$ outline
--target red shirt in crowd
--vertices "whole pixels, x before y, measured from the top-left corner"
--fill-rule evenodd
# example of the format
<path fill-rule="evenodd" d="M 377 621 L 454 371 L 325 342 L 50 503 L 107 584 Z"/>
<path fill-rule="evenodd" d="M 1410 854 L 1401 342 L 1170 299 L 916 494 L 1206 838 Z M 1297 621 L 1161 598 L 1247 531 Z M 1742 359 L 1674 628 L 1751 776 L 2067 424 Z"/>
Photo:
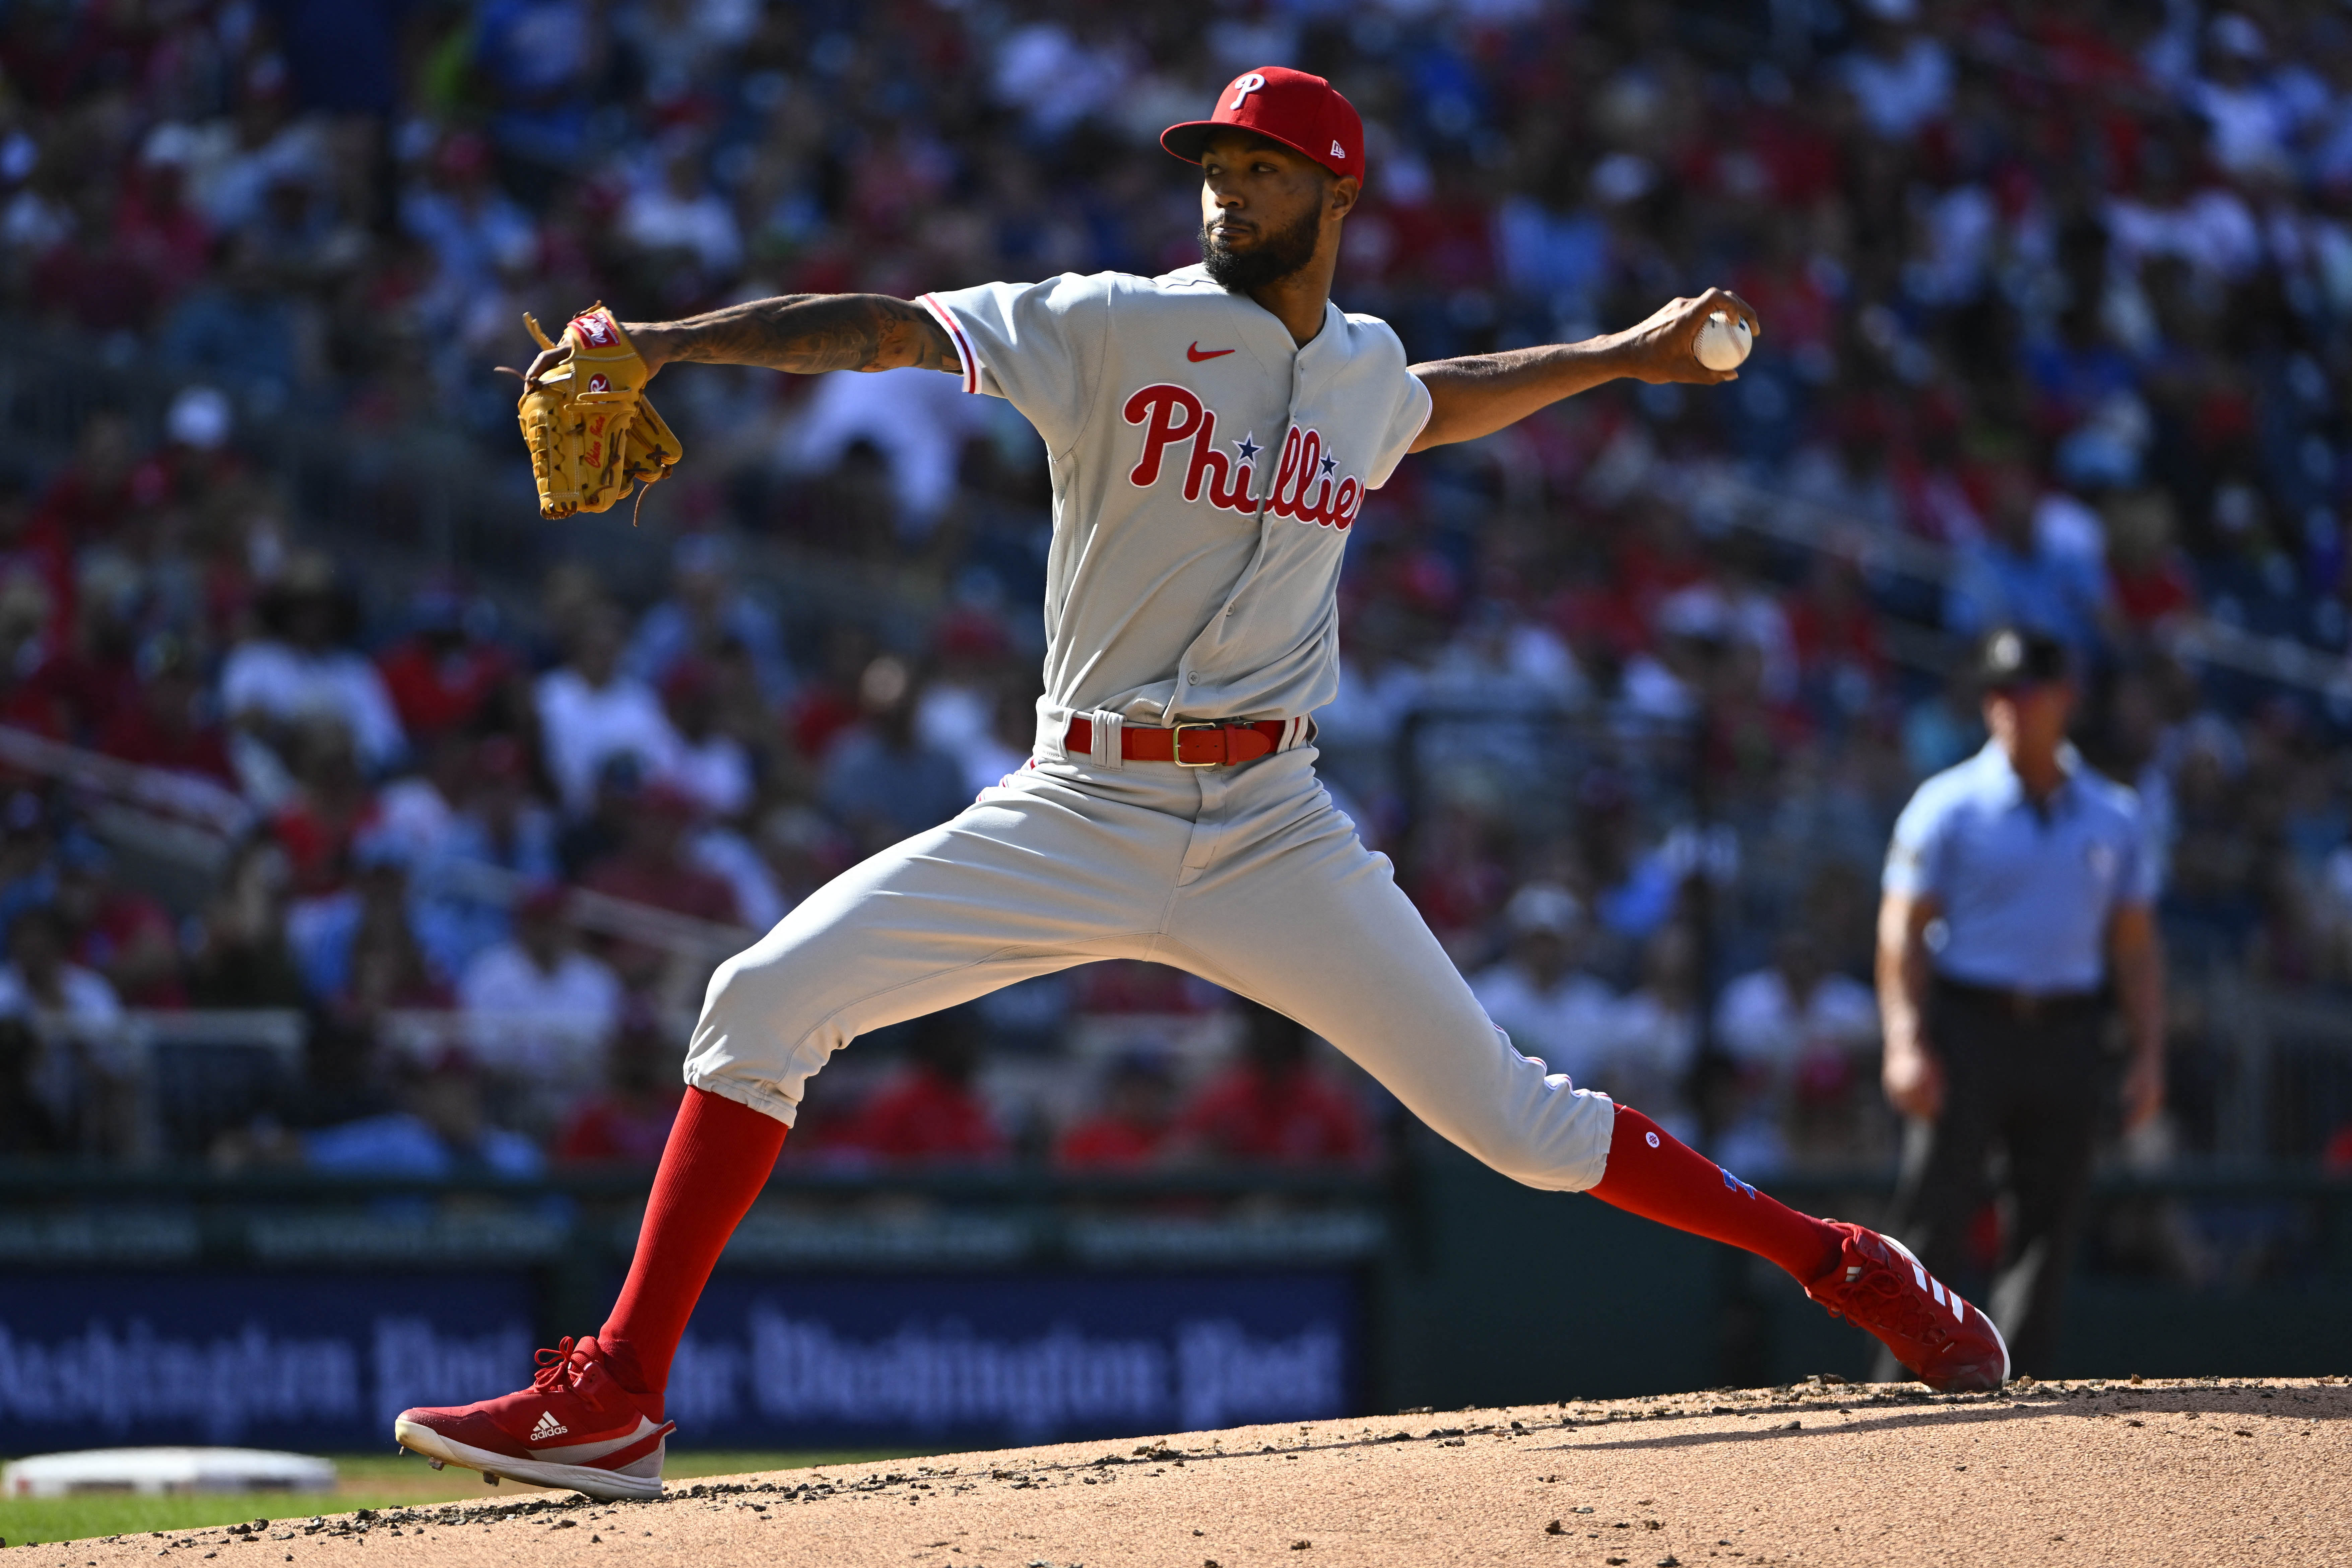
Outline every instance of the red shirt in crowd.
<path fill-rule="evenodd" d="M 69 955 L 75 964 L 108 975 L 126 1005 L 148 1008 L 184 1008 L 189 1002 L 173 961 L 155 963 L 156 978 L 133 990 L 117 963 L 143 950 L 175 955 L 179 944 L 170 912 L 158 900 L 134 889 L 119 887 L 108 891 L 89 921 L 72 938 Z"/>
<path fill-rule="evenodd" d="M 867 1103 L 848 1141 L 880 1158 L 900 1160 L 977 1161 L 1000 1157 L 1006 1152 L 1006 1142 L 983 1102 L 968 1084 L 953 1081 L 928 1068 L 918 1067 L 882 1089 Z"/>
<path fill-rule="evenodd" d="M 1055 1163 L 1071 1170 L 1135 1170 L 1155 1163 L 1167 1143 L 1170 1131 L 1165 1125 L 1145 1123 L 1108 1111 L 1076 1123 L 1063 1134 L 1055 1148 Z"/>
<path fill-rule="evenodd" d="M 650 863 L 627 854 L 616 854 L 596 864 L 581 880 L 581 885 L 593 891 L 667 910 L 675 913 L 719 923 L 738 923 L 740 917 L 733 889 L 724 879 L 679 861 Z"/>
<path fill-rule="evenodd" d="M 2195 591 L 2186 571 L 2177 558 L 2168 553 L 2142 566 L 2129 567 L 2111 563 L 2110 575 L 2117 605 L 2126 620 L 2137 627 L 2149 627 L 2173 615 L 2195 608 Z"/>
<path fill-rule="evenodd" d="M 469 723 L 514 669 L 507 651 L 492 644 L 468 644 L 444 649 L 421 637 L 402 642 L 380 658 L 380 669 L 390 697 L 408 734 L 422 740 Z"/>
<path fill-rule="evenodd" d="M 141 701 L 119 710 L 94 737 L 98 750 L 137 765 L 202 775 L 232 784 L 238 782 L 221 731 L 212 726 L 173 727 L 159 720 L 146 702 Z"/>
<path fill-rule="evenodd" d="M 648 1166 L 659 1162 L 684 1093 L 681 1088 L 646 1101 L 634 1097 L 600 1096 L 581 1106 L 559 1135 L 556 1157 L 564 1162 L 621 1161 Z"/>
<path fill-rule="evenodd" d="M 117 715 L 144 706 L 142 688 L 133 658 L 127 653 L 91 654 L 77 647 L 45 661 L 38 677 L 64 706 L 77 735 L 95 735 L 109 727 Z"/>
<path fill-rule="evenodd" d="M 1375 1148 L 1363 1110 L 1346 1093 L 1311 1070 L 1298 1069 L 1271 1075 L 1253 1065 L 1243 1065 L 1209 1082 L 1178 1120 L 1177 1139 L 1234 1160 L 1293 1164 L 1321 1163 L 1363 1164 L 1371 1161 Z"/>
<path fill-rule="evenodd" d="M 311 896 L 331 891 L 342 885 L 348 873 L 350 850 L 356 836 L 380 816 L 380 805 L 371 795 L 351 810 L 324 806 L 308 795 L 298 795 L 272 818 L 269 829 L 288 856 L 293 891 L 299 896 Z"/>

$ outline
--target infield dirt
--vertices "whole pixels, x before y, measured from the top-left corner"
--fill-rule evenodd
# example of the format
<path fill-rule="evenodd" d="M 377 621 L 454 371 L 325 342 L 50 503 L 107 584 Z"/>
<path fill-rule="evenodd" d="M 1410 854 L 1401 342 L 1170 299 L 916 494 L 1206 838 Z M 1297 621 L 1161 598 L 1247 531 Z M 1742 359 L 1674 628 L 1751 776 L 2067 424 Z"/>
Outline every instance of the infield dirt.
<path fill-rule="evenodd" d="M 808 1563 L 842 1568 L 1306 1568 L 1312 1564 L 1532 1563 L 1632 1568 L 1775 1563 L 2341 1563 L 2352 1555 L 2352 1378 L 2020 1384 L 1994 1395 L 1934 1396 L 1912 1385 L 1836 1384 L 1237 1428 L 688 1482 L 655 1502 L 603 1505 L 567 1494 L 485 1490 L 479 1501 L 303 1521 L 10 1549 L 0 1568 L 118 1568 L 161 1556 L 240 1568 L 588 1568 L 622 1562 L 654 1568 Z"/>

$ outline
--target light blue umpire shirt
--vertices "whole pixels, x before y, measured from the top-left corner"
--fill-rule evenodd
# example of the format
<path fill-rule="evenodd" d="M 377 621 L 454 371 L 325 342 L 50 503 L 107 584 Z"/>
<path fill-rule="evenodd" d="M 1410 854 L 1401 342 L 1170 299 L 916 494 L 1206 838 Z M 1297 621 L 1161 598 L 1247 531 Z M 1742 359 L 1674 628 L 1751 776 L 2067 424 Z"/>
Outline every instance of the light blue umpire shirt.
<path fill-rule="evenodd" d="M 2106 931 L 2116 909 L 2151 904 L 2158 890 L 2158 869 L 2146 842 L 2137 794 L 2088 770 L 2070 745 L 2061 754 L 2067 779 L 2040 808 L 2034 805 L 2006 753 L 1992 741 L 1976 755 L 1924 781 L 1896 822 L 1882 883 L 1886 893 L 1935 899 L 1946 930 L 1932 957 L 1937 973 L 1961 984 L 2045 995 L 2094 992 L 2106 982 Z"/>

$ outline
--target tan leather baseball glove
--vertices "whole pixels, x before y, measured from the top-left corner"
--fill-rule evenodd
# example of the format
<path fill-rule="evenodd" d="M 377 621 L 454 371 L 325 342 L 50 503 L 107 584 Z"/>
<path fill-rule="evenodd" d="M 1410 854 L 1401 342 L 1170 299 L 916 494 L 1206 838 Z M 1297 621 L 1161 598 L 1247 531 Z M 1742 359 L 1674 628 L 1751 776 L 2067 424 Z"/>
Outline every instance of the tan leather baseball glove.
<path fill-rule="evenodd" d="M 636 489 L 666 477 L 682 458 L 682 445 L 643 393 L 651 372 L 602 302 L 572 318 L 562 333 L 572 356 L 534 381 L 528 379 L 519 404 L 519 420 L 531 459 L 541 515 L 550 520 L 606 510 Z M 554 347 L 535 319 L 527 313 L 523 321 L 542 350 Z"/>

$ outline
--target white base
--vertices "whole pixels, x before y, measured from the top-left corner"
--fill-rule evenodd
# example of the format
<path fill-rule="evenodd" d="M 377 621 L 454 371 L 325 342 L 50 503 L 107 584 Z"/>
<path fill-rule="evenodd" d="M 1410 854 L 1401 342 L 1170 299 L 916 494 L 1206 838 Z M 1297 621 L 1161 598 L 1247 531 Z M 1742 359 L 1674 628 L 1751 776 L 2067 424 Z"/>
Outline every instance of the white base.
<path fill-rule="evenodd" d="M 652 1452 L 619 1469 L 518 1459 L 456 1442 L 424 1426 L 403 1419 L 395 1421 L 395 1439 L 404 1447 L 430 1458 L 539 1487 L 575 1490 L 603 1500 L 631 1500 L 658 1498 L 663 1491 L 662 1472 L 667 1443 L 657 1444 Z"/>

